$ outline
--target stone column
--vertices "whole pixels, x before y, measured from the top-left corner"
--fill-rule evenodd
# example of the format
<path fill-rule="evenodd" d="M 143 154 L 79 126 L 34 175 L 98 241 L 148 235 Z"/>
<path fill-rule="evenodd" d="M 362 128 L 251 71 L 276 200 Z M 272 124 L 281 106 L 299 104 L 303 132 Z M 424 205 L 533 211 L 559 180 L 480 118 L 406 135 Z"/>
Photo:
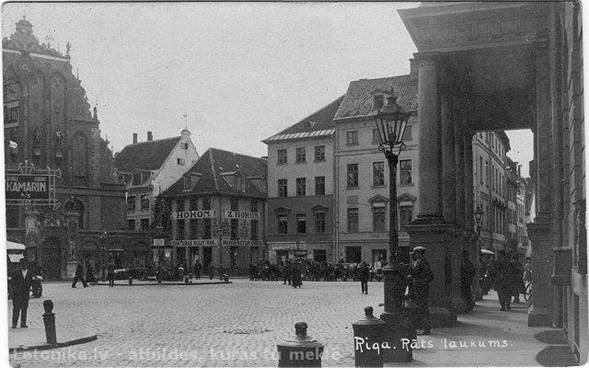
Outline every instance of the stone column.
<path fill-rule="evenodd" d="M 536 184 L 536 217 L 533 224 L 528 224 L 528 231 L 532 246 L 532 262 L 533 272 L 532 276 L 533 298 L 528 313 L 528 326 L 547 326 L 551 324 L 553 293 L 553 288 L 551 284 L 551 276 L 553 269 L 553 251 L 554 229 L 552 215 L 552 182 L 554 174 L 552 164 L 553 147 L 552 143 L 551 120 L 550 71 L 546 48 L 537 50 L 536 69 L 536 128 L 535 132 Z"/>
<path fill-rule="evenodd" d="M 438 113 L 438 75 L 437 70 L 438 66 L 434 58 L 428 55 L 419 55 L 417 59 L 419 63 L 418 82 L 418 115 L 420 132 L 419 137 L 419 216 L 433 216 L 438 217 L 442 216 L 441 201 L 441 155 L 440 125 Z"/>
<path fill-rule="evenodd" d="M 474 189 L 475 185 L 474 181 L 474 167 L 473 163 L 474 159 L 473 152 L 473 135 L 477 133 L 471 130 L 467 130 L 464 135 L 464 183 L 465 190 L 464 227 L 466 231 L 464 242 L 464 248 L 469 250 L 470 259 L 475 269 L 475 273 L 472 286 L 472 291 L 476 301 L 481 299 L 482 293 L 479 283 L 480 268 L 479 255 L 480 255 L 479 242 L 473 242 L 472 240 L 476 231 L 474 221 Z"/>
<path fill-rule="evenodd" d="M 442 136 L 442 173 L 443 213 L 444 219 L 449 222 L 456 222 L 456 205 L 457 201 L 456 192 L 456 179 L 461 177 L 456 175 L 455 166 L 455 146 L 454 133 L 453 98 L 448 92 L 441 94 L 441 114 Z"/>

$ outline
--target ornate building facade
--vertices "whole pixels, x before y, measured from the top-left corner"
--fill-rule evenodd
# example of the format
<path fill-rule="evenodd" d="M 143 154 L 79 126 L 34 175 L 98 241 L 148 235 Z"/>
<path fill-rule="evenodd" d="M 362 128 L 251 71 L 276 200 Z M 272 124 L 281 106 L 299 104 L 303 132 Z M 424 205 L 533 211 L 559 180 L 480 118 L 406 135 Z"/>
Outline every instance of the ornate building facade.
<path fill-rule="evenodd" d="M 40 44 L 33 33 L 32 24 L 24 18 L 16 24 L 16 31 L 2 41 L 3 53 L 4 130 L 5 164 L 7 171 L 18 170 L 19 165 L 25 164 L 38 170 L 49 168 L 59 173 L 55 183 L 55 206 L 38 206 L 25 209 L 23 205 L 10 205 L 6 206 L 8 239 L 26 244 L 29 259 L 39 263 L 48 278 L 67 278 L 67 263 L 84 259 L 98 270 L 109 253 L 122 262 L 120 250 L 128 246 L 135 248 L 129 254 L 135 254 L 137 245 L 144 244 L 147 253 L 150 241 L 147 233 L 126 233 L 125 208 L 125 188 L 113 174 L 113 158 L 107 142 L 100 137 L 99 123 L 96 107 L 92 113 L 80 80 L 73 74 L 69 53 L 71 45 L 67 43 L 65 55 L 55 50 L 48 44 Z M 38 235 L 32 240 L 26 234 L 32 230 Z"/>

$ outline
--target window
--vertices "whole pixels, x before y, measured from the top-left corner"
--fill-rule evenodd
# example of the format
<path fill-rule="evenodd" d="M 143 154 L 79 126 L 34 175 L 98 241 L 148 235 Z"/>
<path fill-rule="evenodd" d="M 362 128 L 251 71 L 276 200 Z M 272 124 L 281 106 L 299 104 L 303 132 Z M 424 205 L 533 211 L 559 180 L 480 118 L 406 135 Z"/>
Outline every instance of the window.
<path fill-rule="evenodd" d="M 4 108 L 4 123 L 7 124 L 14 123 L 18 122 L 18 117 L 19 111 L 18 112 L 18 107 L 19 106 L 9 107 L 5 105 Z"/>
<path fill-rule="evenodd" d="M 202 208 L 205 210 L 210 210 L 211 208 L 210 198 L 203 198 L 202 203 Z"/>
<path fill-rule="evenodd" d="M 347 167 L 347 187 L 350 188 L 354 188 L 358 187 L 358 164 L 348 164 Z"/>
<path fill-rule="evenodd" d="M 231 198 L 230 201 L 230 209 L 233 211 L 238 211 L 239 209 L 239 203 L 238 198 Z"/>
<path fill-rule="evenodd" d="M 347 134 L 347 145 L 357 145 L 358 143 L 358 131 L 348 131 Z"/>
<path fill-rule="evenodd" d="M 182 149 L 187 150 L 188 150 L 189 146 L 189 144 L 187 143 L 182 143 Z"/>
<path fill-rule="evenodd" d="M 319 161 L 317 162 L 324 161 L 325 161 L 325 146 L 321 145 L 322 146 L 315 146 L 314 151 L 315 154 L 314 161 Z"/>
<path fill-rule="evenodd" d="M 412 139 L 412 126 L 408 125 L 407 125 L 404 132 L 402 139 L 404 141 L 411 141 Z"/>
<path fill-rule="evenodd" d="M 250 208 L 252 212 L 257 212 L 258 210 L 258 202 L 256 200 L 252 200 L 251 203 Z"/>
<path fill-rule="evenodd" d="M 134 196 L 128 196 L 127 199 L 127 210 L 130 211 L 134 211 L 136 207 L 136 200 Z"/>
<path fill-rule="evenodd" d="M 277 154 L 278 161 L 277 159 L 278 166 L 279 165 L 287 164 L 287 150 L 285 149 L 278 149 Z"/>
<path fill-rule="evenodd" d="M 376 95 L 374 95 L 374 109 L 381 109 L 384 105 L 384 95 L 380 94 Z"/>
<path fill-rule="evenodd" d="M 184 199 L 180 199 L 176 201 L 177 205 L 177 212 L 183 212 L 184 210 Z"/>
<path fill-rule="evenodd" d="M 380 144 L 380 138 L 379 134 L 378 129 L 376 129 L 376 128 L 372 130 L 372 143 L 375 144 Z"/>
<path fill-rule="evenodd" d="M 182 166 L 185 165 L 185 160 L 181 158 L 177 158 L 177 164 Z"/>
<path fill-rule="evenodd" d="M 135 220 L 128 220 L 128 226 L 129 230 L 134 231 L 135 231 Z"/>
<path fill-rule="evenodd" d="M 373 186 L 382 186 L 385 184 L 385 180 L 384 175 L 385 175 L 384 168 L 384 162 L 374 162 L 373 165 Z"/>
<path fill-rule="evenodd" d="M 190 210 L 198 210 L 198 202 L 197 198 L 191 198 L 190 201 Z"/>
<path fill-rule="evenodd" d="M 483 185 L 483 165 L 482 156 L 480 156 L 479 159 L 479 167 L 480 185 Z"/>
<path fill-rule="evenodd" d="M 373 210 L 373 231 L 376 232 L 384 232 L 385 230 L 385 207 L 374 207 Z"/>
<path fill-rule="evenodd" d="M 347 231 L 350 233 L 358 232 L 358 208 L 348 208 L 347 213 L 347 226 L 348 224 Z"/>
<path fill-rule="evenodd" d="M 315 177 L 315 195 L 325 195 L 325 177 L 323 176 L 317 176 L 319 177 Z"/>
<path fill-rule="evenodd" d="M 403 185 L 408 185 L 412 184 L 412 161 L 410 160 L 400 160 L 400 184 Z"/>
<path fill-rule="evenodd" d="M 210 239 L 211 237 L 211 220 L 210 218 L 206 218 L 203 222 L 203 238 L 206 239 Z"/>
<path fill-rule="evenodd" d="M 407 225 L 412 221 L 413 213 L 413 207 L 411 206 L 401 206 L 400 209 L 400 225 L 403 226 Z"/>
<path fill-rule="evenodd" d="M 297 224 L 297 233 L 306 233 L 306 215 L 304 214 L 299 214 L 296 216 Z"/>
<path fill-rule="evenodd" d="M 189 175 L 187 175 L 183 177 L 183 184 L 184 190 L 190 190 L 191 188 L 191 176 Z"/>
<path fill-rule="evenodd" d="M 296 178 L 296 195 L 299 196 L 305 196 L 306 194 L 306 178 Z"/>
<path fill-rule="evenodd" d="M 231 219 L 230 222 L 230 239 L 234 240 L 239 238 L 239 220 L 237 219 Z"/>
<path fill-rule="evenodd" d="M 140 185 L 142 181 L 142 174 L 139 172 L 133 174 L 133 185 Z"/>
<path fill-rule="evenodd" d="M 140 226 L 142 231 L 148 231 L 150 226 L 149 219 L 141 219 L 140 222 Z"/>
<path fill-rule="evenodd" d="M 185 238 L 185 221 L 183 220 L 179 220 L 181 221 L 177 221 L 177 239 L 180 240 L 184 240 Z"/>
<path fill-rule="evenodd" d="M 287 191 L 287 179 L 279 179 L 278 182 L 278 196 L 281 197 L 286 197 L 288 196 Z"/>
<path fill-rule="evenodd" d="M 143 210 L 148 210 L 150 207 L 149 195 L 147 194 L 143 194 L 140 196 L 141 208 Z"/>
<path fill-rule="evenodd" d="M 196 219 L 191 219 L 189 222 L 189 235 L 190 239 L 197 239 L 198 237 L 198 220 Z"/>
<path fill-rule="evenodd" d="M 326 222 L 325 224 L 326 218 L 326 213 L 324 212 L 317 212 L 314 214 L 315 218 L 315 232 L 320 233 L 322 233 L 326 231 Z"/>
<path fill-rule="evenodd" d="M 283 234 L 287 234 L 288 230 L 288 219 L 286 215 L 279 215 L 278 218 L 278 233 Z"/>
<path fill-rule="evenodd" d="M 300 148 L 296 148 L 296 163 L 305 163 L 306 161 L 306 152 L 304 147 Z"/>
<path fill-rule="evenodd" d="M 251 220 L 250 223 L 250 239 L 253 240 L 257 240 L 258 238 L 258 227 L 259 221 L 257 220 Z"/>

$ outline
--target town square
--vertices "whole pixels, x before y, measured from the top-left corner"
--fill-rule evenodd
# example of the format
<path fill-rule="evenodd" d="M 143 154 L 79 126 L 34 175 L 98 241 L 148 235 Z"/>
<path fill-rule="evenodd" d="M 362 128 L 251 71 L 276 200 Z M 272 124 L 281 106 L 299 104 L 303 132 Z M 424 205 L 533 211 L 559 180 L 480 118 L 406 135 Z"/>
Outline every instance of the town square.
<path fill-rule="evenodd" d="M 578 1 L 557 2 L 258 3 L 194 2 L 7 3 L 2 9 L 3 93 L 3 250 L 6 254 L 7 363 L 17 367 L 86 366 L 356 366 L 573 366 L 587 364 L 588 319 L 582 11 Z"/>

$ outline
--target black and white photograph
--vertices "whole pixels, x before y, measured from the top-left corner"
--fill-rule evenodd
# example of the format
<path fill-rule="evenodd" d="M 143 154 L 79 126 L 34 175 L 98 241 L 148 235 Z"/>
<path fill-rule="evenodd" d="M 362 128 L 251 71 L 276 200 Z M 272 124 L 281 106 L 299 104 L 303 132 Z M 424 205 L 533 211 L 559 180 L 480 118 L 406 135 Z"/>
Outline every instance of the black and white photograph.
<path fill-rule="evenodd" d="M 3 2 L 1 10 L 3 102 L 1 248 L 6 261 L 0 263 L 0 295 L 4 295 L 0 365 L 18 368 L 105 367 L 562 367 L 587 365 L 589 350 L 586 217 L 583 14 L 581 1 L 423 2 L 118 2 Z"/>

